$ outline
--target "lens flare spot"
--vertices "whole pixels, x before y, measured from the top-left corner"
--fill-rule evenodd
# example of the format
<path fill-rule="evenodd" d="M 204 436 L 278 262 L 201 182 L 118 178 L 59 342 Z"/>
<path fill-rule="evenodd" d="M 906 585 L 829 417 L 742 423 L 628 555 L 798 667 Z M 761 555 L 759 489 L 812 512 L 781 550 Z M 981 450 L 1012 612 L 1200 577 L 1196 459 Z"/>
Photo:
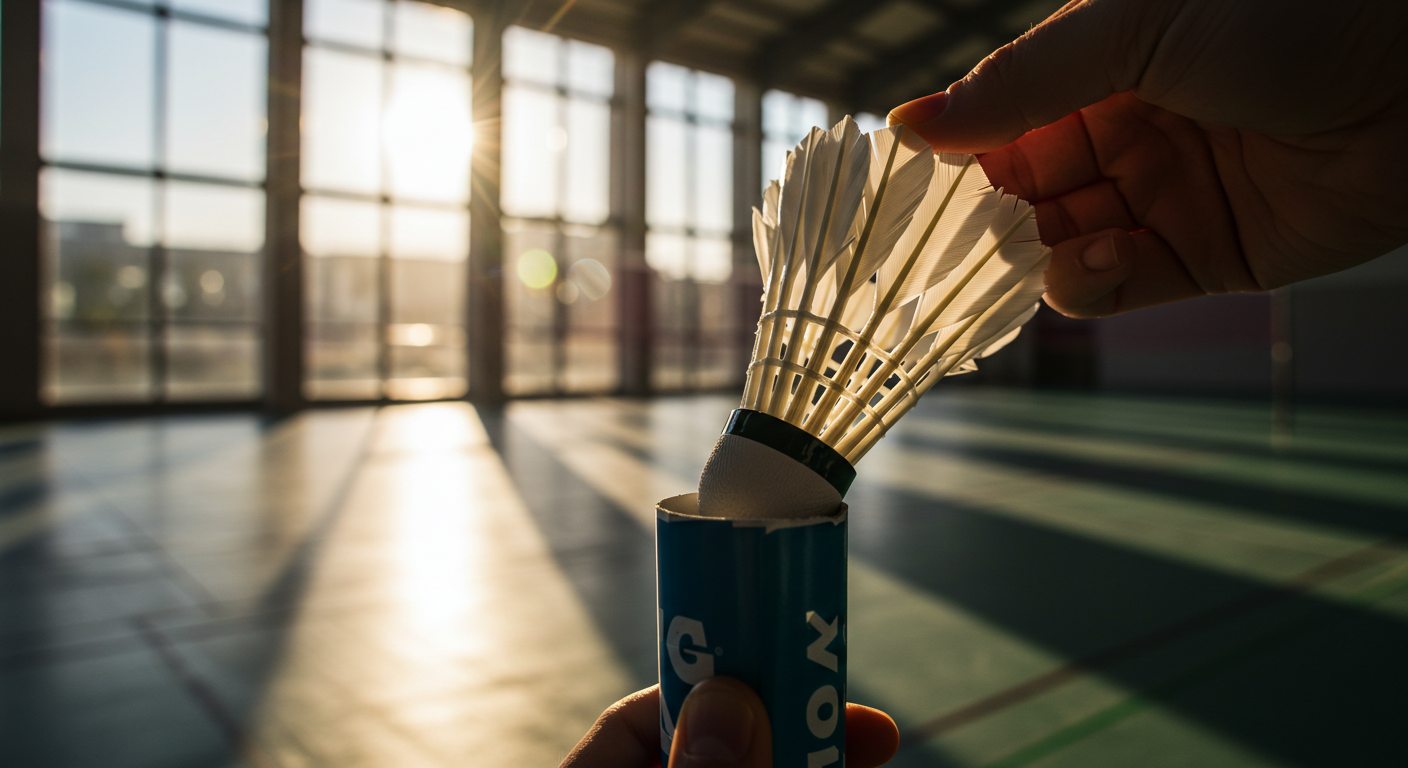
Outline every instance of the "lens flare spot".
<path fill-rule="evenodd" d="M 553 256 L 545 250 L 534 249 L 525 252 L 518 258 L 516 266 L 517 273 L 521 281 L 530 289 L 539 290 L 546 288 L 555 281 L 557 274 L 557 264 Z"/>
<path fill-rule="evenodd" d="M 599 262 L 593 259 L 583 259 L 576 262 L 569 268 L 567 277 L 571 284 L 590 300 L 595 301 L 606 295 L 611 286 L 611 276 L 609 270 Z"/>

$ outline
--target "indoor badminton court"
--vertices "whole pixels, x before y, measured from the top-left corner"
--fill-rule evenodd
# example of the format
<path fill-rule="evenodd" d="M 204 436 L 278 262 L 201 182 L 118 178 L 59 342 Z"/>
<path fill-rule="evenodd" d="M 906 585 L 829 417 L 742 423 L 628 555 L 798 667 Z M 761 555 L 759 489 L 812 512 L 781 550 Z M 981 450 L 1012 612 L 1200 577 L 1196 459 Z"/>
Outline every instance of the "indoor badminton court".
<path fill-rule="evenodd" d="M 1408 321 L 1408 248 L 1269 291 L 1232 292 L 1078 320 L 1052 309 L 1050 264 L 1074 264 L 1055 232 L 1085 224 L 997 192 L 1001 155 L 935 155 L 919 128 L 886 128 L 889 110 L 943 89 L 1064 5 L 1057 0 L 575 0 L 39 0 L 0 4 L 0 765 L 6 768 L 422 768 L 559 766 L 612 702 L 667 678 L 660 738 L 686 751 L 685 713 L 669 698 L 708 678 L 681 673 L 681 661 L 723 671 L 766 645 L 741 629 L 737 646 L 678 631 L 657 576 L 657 502 L 694 491 L 736 408 L 772 415 L 774 432 L 838 446 L 817 423 L 873 426 L 845 495 L 844 622 L 791 611 L 822 633 L 806 657 L 836 673 L 832 708 L 770 717 L 828 739 L 842 700 L 882 709 L 895 721 L 899 768 L 1375 768 L 1408 765 Z M 913 264 L 901 274 L 859 255 L 883 238 Z M 708 591 L 743 574 L 703 567 L 675 585 Z M 1000 220 L 958 228 L 928 194 Z M 781 585 L 750 573 L 745 606 L 768 606 Z M 718 515 L 716 520 L 765 537 L 793 525 Z M 851 315 L 910 289 L 927 279 L 871 325 Z M 825 195 L 843 228 L 789 195 Z M 761 433 L 730 432 L 815 473 Z M 844 166 L 850 147 L 871 147 L 870 166 Z M 811 167 L 855 182 L 849 199 Z M 923 173 L 893 177 L 907 151 Z"/>

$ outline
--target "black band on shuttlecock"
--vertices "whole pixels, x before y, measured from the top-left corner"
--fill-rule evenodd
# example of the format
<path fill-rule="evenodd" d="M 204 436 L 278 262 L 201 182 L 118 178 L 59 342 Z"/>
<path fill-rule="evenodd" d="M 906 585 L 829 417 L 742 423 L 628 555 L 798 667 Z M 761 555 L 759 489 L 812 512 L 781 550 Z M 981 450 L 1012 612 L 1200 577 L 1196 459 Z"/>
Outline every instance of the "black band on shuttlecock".
<path fill-rule="evenodd" d="M 735 409 L 722 434 L 747 438 L 773 449 L 797 461 L 818 474 L 844 497 L 856 476 L 856 470 L 840 453 L 817 437 L 786 421 L 762 412 L 746 409 Z"/>

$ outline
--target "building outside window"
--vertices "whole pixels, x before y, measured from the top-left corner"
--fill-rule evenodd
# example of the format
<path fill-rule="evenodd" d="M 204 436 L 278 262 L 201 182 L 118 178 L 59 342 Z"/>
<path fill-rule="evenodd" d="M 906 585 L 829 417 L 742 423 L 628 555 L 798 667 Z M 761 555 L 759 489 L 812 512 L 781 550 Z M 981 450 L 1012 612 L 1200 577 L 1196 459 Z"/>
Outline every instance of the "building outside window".
<path fill-rule="evenodd" d="M 506 393 L 515 395 L 610 391 L 618 385 L 618 310 L 613 289 L 619 237 L 609 218 L 610 102 L 614 89 L 614 55 L 606 48 L 512 26 L 503 37 L 504 74 L 501 201 L 504 228 Z"/>
<path fill-rule="evenodd" d="M 306 395 L 312 399 L 430 399 L 460 397 L 466 390 L 466 264 L 469 246 L 469 160 L 472 143 L 470 60 L 473 22 L 463 12 L 409 0 L 306 0 L 303 80 L 301 241 L 305 253 Z"/>
<path fill-rule="evenodd" d="M 43 7 L 40 208 L 42 218 L 43 398 L 49 403 L 254 399 L 260 394 L 260 263 L 264 237 L 266 10 L 264 0 L 186 0 L 110 2 L 99 0 L 45 0 Z"/>
<path fill-rule="evenodd" d="M 662 391 L 724 387 L 737 379 L 737 315 L 730 303 L 738 298 L 726 288 L 733 271 L 732 210 L 734 85 L 728 78 L 655 61 L 647 69 L 647 149 L 646 260 L 657 276 L 653 291 L 655 325 L 652 360 L 652 388 Z"/>

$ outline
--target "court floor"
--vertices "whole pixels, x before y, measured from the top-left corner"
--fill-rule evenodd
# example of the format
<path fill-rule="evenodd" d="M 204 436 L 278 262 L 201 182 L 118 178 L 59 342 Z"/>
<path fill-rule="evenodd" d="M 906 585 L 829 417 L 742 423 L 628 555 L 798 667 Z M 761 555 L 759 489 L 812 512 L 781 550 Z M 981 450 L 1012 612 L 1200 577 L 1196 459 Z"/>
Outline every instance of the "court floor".
<path fill-rule="evenodd" d="M 278 421 L 249 414 L 147 418 L 0 427 L 0 766 L 23 768 L 554 766 L 606 704 L 654 681 L 653 502 L 689 490 L 734 400 L 711 396 L 638 401 L 607 399 L 517 402 L 497 411 L 450 403 L 310 411 Z M 1272 446 L 1269 409 L 1258 404 L 962 389 L 934 393 L 861 463 L 851 502 L 849 699 L 889 710 L 904 734 L 896 766 L 1403 766 L 1408 756 L 1408 412 L 1302 409 L 1292 438 Z"/>

